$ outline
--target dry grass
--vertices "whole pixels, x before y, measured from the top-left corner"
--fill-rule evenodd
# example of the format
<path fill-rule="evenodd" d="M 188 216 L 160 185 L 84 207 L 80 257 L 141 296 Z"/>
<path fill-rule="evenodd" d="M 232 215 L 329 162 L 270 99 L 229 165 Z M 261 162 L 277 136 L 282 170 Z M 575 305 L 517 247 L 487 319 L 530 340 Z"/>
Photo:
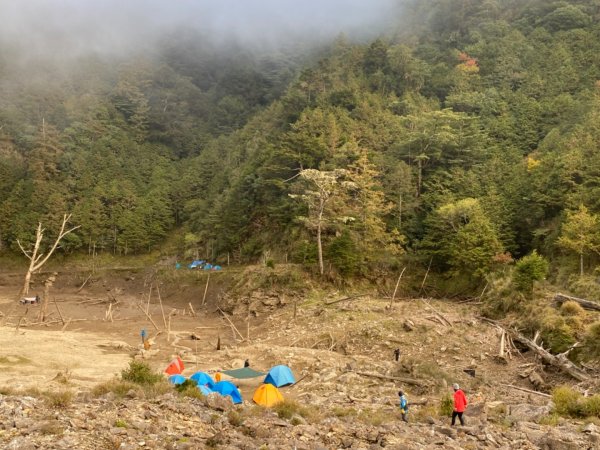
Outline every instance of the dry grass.
<path fill-rule="evenodd" d="M 74 396 L 73 392 L 69 390 L 63 390 L 59 391 L 49 391 L 44 393 L 43 397 L 45 401 L 50 407 L 59 408 L 65 408 L 71 404 Z"/>

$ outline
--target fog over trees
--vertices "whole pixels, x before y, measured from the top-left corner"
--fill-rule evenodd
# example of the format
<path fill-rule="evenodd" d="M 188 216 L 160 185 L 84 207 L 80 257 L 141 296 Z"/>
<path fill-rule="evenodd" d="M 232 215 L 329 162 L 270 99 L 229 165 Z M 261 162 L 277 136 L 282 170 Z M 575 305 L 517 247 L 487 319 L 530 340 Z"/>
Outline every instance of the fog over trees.
<path fill-rule="evenodd" d="M 478 292 L 489 279 L 533 252 L 549 261 L 552 279 L 572 287 L 592 276 L 598 262 L 597 231 L 600 91 L 600 6 L 594 1 L 551 2 L 538 0 L 325 1 L 319 2 L 265 1 L 36 1 L 0 3 L 0 168 L 0 247 L 3 254 L 18 255 L 18 241 L 25 245 L 35 240 L 35 225 L 41 221 L 49 234 L 57 233 L 65 212 L 79 228 L 64 238 L 59 251 L 64 254 L 102 252 L 118 255 L 163 252 L 183 256 L 197 252 L 216 261 L 257 262 L 266 252 L 279 261 L 295 262 L 322 272 L 347 278 L 369 276 L 409 264 L 431 269 L 441 291 Z M 318 232 L 308 224 L 310 204 L 297 199 L 312 192 L 303 173 L 336 174 L 340 192 Z M 584 250 L 570 243 L 584 211 L 591 228 Z"/>

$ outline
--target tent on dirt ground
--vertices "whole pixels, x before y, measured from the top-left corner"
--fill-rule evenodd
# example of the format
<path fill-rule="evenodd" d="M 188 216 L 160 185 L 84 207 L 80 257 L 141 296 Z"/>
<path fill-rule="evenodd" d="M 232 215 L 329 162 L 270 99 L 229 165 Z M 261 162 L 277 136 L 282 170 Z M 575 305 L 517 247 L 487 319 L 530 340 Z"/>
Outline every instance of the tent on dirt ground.
<path fill-rule="evenodd" d="M 295 383 L 295 379 L 292 372 L 290 368 L 284 365 L 279 365 L 273 367 L 265 378 L 264 383 L 274 385 L 275 387 L 279 387 L 289 385 Z"/>
<path fill-rule="evenodd" d="M 242 403 L 242 397 L 239 391 L 236 386 L 232 383 L 228 381 L 219 381 L 214 386 L 213 391 L 218 393 L 224 396 L 230 396 L 232 399 L 234 404 Z"/>
<path fill-rule="evenodd" d="M 263 372 L 259 372 L 254 370 L 249 367 L 243 367 L 245 368 L 234 369 L 230 370 L 222 371 L 222 373 L 236 379 L 249 379 L 263 376 L 266 374 Z"/>
<path fill-rule="evenodd" d="M 211 389 L 204 385 L 198 385 L 197 387 L 204 396 L 207 396 L 214 392 Z"/>
<path fill-rule="evenodd" d="M 211 389 L 212 389 L 215 383 L 215 382 L 207 373 L 199 371 L 190 376 L 190 379 L 196 382 L 198 386 L 206 386 Z"/>
<path fill-rule="evenodd" d="M 176 357 L 178 358 L 173 359 L 170 363 L 165 370 L 165 372 L 169 375 L 173 375 L 180 374 L 183 372 L 184 368 L 184 364 L 180 357 Z"/>
<path fill-rule="evenodd" d="M 169 381 L 171 384 L 178 385 L 183 384 L 186 380 L 186 378 L 182 375 L 177 374 L 169 377 Z"/>
<path fill-rule="evenodd" d="M 258 404 L 265 407 L 271 407 L 275 405 L 284 401 L 283 396 L 277 388 L 271 384 L 263 384 L 256 390 L 253 396 L 253 401 Z"/>

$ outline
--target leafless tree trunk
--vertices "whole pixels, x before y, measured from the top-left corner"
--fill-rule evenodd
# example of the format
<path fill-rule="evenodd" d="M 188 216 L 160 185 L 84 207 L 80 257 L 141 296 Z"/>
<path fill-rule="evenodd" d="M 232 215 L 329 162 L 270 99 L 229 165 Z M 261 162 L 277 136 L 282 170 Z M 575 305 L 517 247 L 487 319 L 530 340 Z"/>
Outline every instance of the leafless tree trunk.
<path fill-rule="evenodd" d="M 47 308 L 49 301 L 50 293 L 50 289 L 56 279 L 56 272 L 54 274 L 48 277 L 44 283 L 44 292 L 42 300 L 42 304 L 40 310 L 38 318 L 39 321 L 44 322 L 47 316 Z"/>
<path fill-rule="evenodd" d="M 78 226 L 65 230 L 67 224 L 71 217 L 71 214 L 65 214 L 63 217 L 61 228 L 59 233 L 53 245 L 44 257 L 44 254 L 39 252 L 44 233 L 41 222 L 38 225 L 36 232 L 36 240 L 33 246 L 33 250 L 27 251 L 25 250 L 19 241 L 17 241 L 19 247 L 25 255 L 30 260 L 30 264 L 25 277 L 21 295 L 28 295 L 32 275 L 36 272 L 43 266 L 58 247 L 59 242 L 68 234 L 80 227 Z"/>

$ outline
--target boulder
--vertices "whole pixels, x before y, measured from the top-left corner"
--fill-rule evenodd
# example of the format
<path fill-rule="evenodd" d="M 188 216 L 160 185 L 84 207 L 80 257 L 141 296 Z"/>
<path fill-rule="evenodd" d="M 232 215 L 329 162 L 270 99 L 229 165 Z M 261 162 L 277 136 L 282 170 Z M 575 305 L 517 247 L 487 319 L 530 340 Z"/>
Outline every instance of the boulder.
<path fill-rule="evenodd" d="M 552 409 L 550 405 L 538 406 L 527 404 L 519 404 L 517 405 L 511 405 L 509 409 L 509 413 L 508 415 L 511 420 L 518 422 L 538 422 L 541 418 L 550 414 L 551 410 Z"/>

